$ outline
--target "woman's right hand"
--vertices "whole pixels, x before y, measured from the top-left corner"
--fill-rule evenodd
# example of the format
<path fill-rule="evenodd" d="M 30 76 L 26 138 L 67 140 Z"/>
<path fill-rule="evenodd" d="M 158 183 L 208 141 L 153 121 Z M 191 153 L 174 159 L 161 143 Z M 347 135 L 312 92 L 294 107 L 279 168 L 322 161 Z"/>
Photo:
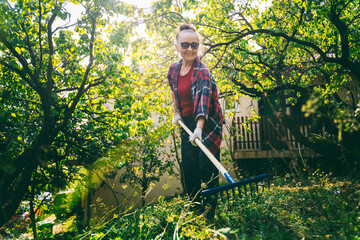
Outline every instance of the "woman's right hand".
<path fill-rule="evenodd" d="M 181 117 L 179 113 L 175 113 L 174 112 L 173 117 L 172 123 L 177 126 L 180 126 L 178 122 L 180 119 L 181 121 Z"/>

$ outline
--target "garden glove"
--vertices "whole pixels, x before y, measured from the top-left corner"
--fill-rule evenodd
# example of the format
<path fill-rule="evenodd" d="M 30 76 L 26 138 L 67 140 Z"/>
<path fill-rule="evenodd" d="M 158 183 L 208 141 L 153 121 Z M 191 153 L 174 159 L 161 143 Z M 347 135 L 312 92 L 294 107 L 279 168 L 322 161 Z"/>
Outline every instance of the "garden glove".
<path fill-rule="evenodd" d="M 194 131 L 192 135 L 189 136 L 189 141 L 193 144 L 191 145 L 197 146 L 196 142 L 195 141 L 196 137 L 197 138 L 201 141 L 202 141 L 202 136 L 201 138 L 202 132 L 202 130 L 201 129 L 197 127 Z"/>
<path fill-rule="evenodd" d="M 181 117 L 179 113 L 175 113 L 174 112 L 173 117 L 172 123 L 177 126 L 180 126 L 178 122 L 180 119 L 181 121 Z"/>

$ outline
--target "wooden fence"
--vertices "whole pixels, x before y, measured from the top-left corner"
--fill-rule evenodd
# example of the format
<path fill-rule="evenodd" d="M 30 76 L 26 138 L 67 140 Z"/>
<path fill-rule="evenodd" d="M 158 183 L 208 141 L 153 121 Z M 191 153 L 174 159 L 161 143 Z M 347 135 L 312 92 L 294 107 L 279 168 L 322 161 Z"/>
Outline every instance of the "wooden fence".
<path fill-rule="evenodd" d="M 296 140 L 289 130 L 284 127 L 276 116 L 263 116 L 257 121 L 252 120 L 247 117 L 241 116 L 235 118 L 232 124 L 232 132 L 234 148 L 234 151 L 253 150 L 275 150 L 300 149 L 306 148 L 298 142 Z M 292 116 L 299 127 L 301 133 L 305 135 L 309 133 L 311 121 L 300 114 L 298 115 Z"/>

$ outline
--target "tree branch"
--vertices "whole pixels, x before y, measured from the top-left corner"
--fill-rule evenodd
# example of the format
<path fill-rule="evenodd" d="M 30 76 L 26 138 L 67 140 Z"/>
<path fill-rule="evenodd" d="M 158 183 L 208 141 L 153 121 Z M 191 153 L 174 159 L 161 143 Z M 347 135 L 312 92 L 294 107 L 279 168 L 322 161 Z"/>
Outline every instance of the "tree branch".
<path fill-rule="evenodd" d="M 36 69 L 37 64 L 36 61 L 36 57 L 34 53 L 33 49 L 31 45 L 30 39 L 27 29 L 25 27 L 23 22 L 19 25 L 21 25 L 22 30 L 25 34 L 26 38 L 25 38 L 26 40 L 26 44 L 28 47 L 30 55 L 31 61 L 35 69 Z"/>
<path fill-rule="evenodd" d="M 42 39 L 41 28 L 42 28 L 41 24 L 42 10 L 41 5 L 41 1 L 39 0 L 39 11 L 38 24 L 38 28 L 39 46 L 39 51 L 40 55 L 39 60 L 39 67 L 36 74 L 38 76 L 40 76 L 42 68 L 43 62 L 43 54 L 42 43 Z"/>
<path fill-rule="evenodd" d="M 26 73 L 25 73 L 21 70 L 17 68 L 12 66 L 4 61 L 0 59 L 0 64 L 1 64 L 7 68 L 15 72 L 27 83 L 33 88 L 35 87 L 33 83 L 27 78 Z"/>
<path fill-rule="evenodd" d="M 79 90 L 79 88 L 77 87 L 73 87 L 75 88 L 68 88 L 60 89 L 55 91 L 56 93 L 67 92 Z"/>
<path fill-rule="evenodd" d="M 267 93 L 271 95 L 284 90 L 293 90 L 299 92 L 303 95 L 307 95 L 308 91 L 307 92 L 307 88 L 302 87 L 298 85 L 289 83 L 285 83 L 266 91 Z"/>
<path fill-rule="evenodd" d="M 52 29 L 52 25 L 54 22 L 57 16 L 57 11 L 55 11 L 55 13 L 51 16 L 47 26 L 47 32 L 49 48 L 49 59 L 47 69 L 47 92 L 50 92 L 52 88 L 54 85 L 53 76 L 52 78 L 53 68 L 53 59 L 54 51 Z"/>
<path fill-rule="evenodd" d="M 207 50 L 207 52 L 214 48 L 216 48 L 222 46 L 226 46 L 234 43 L 245 37 L 250 35 L 261 34 L 261 33 L 276 37 L 281 37 L 289 41 L 300 44 L 301 45 L 309 47 L 315 50 L 320 56 L 324 62 L 337 63 L 347 68 L 349 67 L 343 65 L 345 64 L 342 59 L 328 57 L 324 51 L 318 46 L 315 44 L 311 42 L 302 40 L 295 37 L 290 36 L 282 32 L 276 32 L 272 30 L 264 29 L 257 29 L 255 30 L 250 30 L 241 34 L 227 42 L 219 43 L 213 45 L 207 44 L 203 44 L 211 47 Z"/>
<path fill-rule="evenodd" d="M 261 97 L 263 93 L 260 91 L 254 88 L 250 88 L 248 87 L 244 84 L 239 81 L 238 81 L 234 78 L 231 79 L 232 81 L 235 85 L 240 87 L 239 91 L 251 97 Z"/>
<path fill-rule="evenodd" d="M 91 17 L 91 34 L 90 38 L 89 51 L 90 55 L 89 58 L 89 62 L 85 71 L 80 87 L 79 87 L 76 95 L 65 116 L 62 125 L 66 125 L 75 109 L 75 108 L 84 92 L 85 92 L 85 86 L 89 76 L 92 65 L 93 65 L 94 59 L 93 51 L 95 38 L 96 28 L 96 15 L 95 15 Z"/>
<path fill-rule="evenodd" d="M 4 33 L 0 30 L 0 42 L 4 44 L 5 46 L 13 55 L 20 63 L 24 69 L 24 71 L 31 77 L 29 78 L 33 78 L 33 74 L 26 60 L 22 55 L 18 53 L 12 45 L 6 38 Z"/>
<path fill-rule="evenodd" d="M 330 11 L 330 15 L 329 17 L 330 21 L 334 24 L 338 31 L 340 35 L 341 43 L 341 53 L 342 51 L 341 59 L 346 62 L 348 61 L 349 55 L 349 45 L 348 32 L 348 28 L 344 22 L 342 22 L 339 16 L 339 15 L 341 11 L 338 13 L 336 11 L 337 5 L 333 3 L 331 3 Z"/>
<path fill-rule="evenodd" d="M 86 92 L 92 87 L 99 85 L 105 81 L 107 77 L 107 75 L 100 77 L 96 79 L 95 80 L 93 83 L 87 85 L 85 89 L 84 88 L 84 92 Z"/>

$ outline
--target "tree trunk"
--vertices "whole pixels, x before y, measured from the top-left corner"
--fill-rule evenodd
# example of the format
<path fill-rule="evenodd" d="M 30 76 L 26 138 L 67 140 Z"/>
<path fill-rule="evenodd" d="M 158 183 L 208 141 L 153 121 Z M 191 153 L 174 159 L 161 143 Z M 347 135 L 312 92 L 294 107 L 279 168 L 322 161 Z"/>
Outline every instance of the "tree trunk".
<path fill-rule="evenodd" d="M 295 122 L 290 116 L 286 115 L 282 115 L 281 117 L 281 121 L 285 128 L 289 129 L 291 133 L 295 138 L 298 142 L 320 154 L 330 159 L 338 159 L 342 154 L 341 148 L 336 143 L 329 141 L 324 138 L 318 137 L 320 138 L 314 138 L 307 136 L 305 136 L 301 133 L 299 128 Z"/>
<path fill-rule="evenodd" d="M 31 195 L 32 200 L 31 198 L 30 203 L 30 216 L 31 224 L 33 235 L 33 239 L 36 240 L 37 238 L 37 237 L 36 220 L 34 206 L 34 201 L 33 203 L 34 197 L 33 192 Z"/>
<path fill-rule="evenodd" d="M 87 168 L 88 170 L 88 174 L 87 191 L 86 201 L 84 213 L 84 226 L 88 227 L 90 225 L 91 215 L 91 210 L 92 194 L 92 176 L 93 172 L 92 170 L 92 166 L 88 166 Z"/>
<path fill-rule="evenodd" d="M 23 153 L 15 162 L 26 163 L 21 167 L 17 167 L 21 171 L 9 172 L 5 172 L 1 180 L 0 189 L 0 202 L 1 206 L 0 219 L 0 227 L 2 226 L 13 216 L 21 202 L 24 196 L 28 190 L 28 187 L 31 181 L 31 177 L 33 172 L 38 167 L 39 163 L 36 159 L 36 155 L 34 151 L 28 150 Z"/>
<path fill-rule="evenodd" d="M 182 168 L 181 159 L 178 153 L 178 151 L 176 143 L 175 130 L 173 129 L 172 133 L 173 141 L 175 156 L 177 162 L 179 166 L 180 174 L 180 178 L 181 184 L 183 188 L 183 190 L 187 189 L 185 188 L 185 184 Z"/>

